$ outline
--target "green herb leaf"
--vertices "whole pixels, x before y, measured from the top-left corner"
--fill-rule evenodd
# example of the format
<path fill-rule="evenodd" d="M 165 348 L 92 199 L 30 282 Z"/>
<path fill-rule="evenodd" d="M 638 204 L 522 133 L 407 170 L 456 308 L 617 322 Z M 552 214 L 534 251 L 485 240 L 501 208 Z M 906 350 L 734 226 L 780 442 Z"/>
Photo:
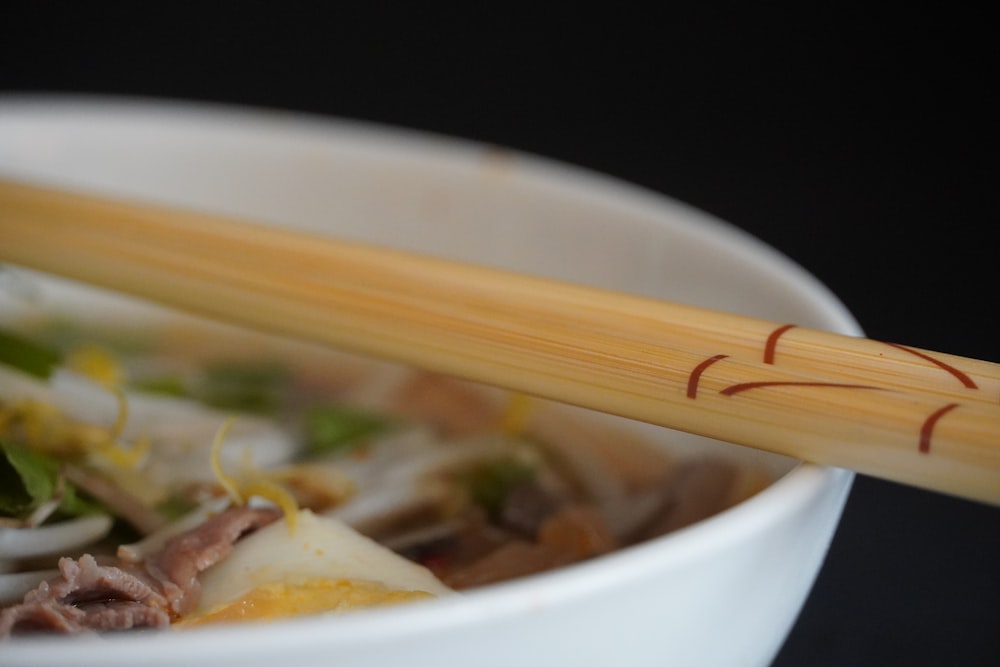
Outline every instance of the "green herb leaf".
<path fill-rule="evenodd" d="M 316 406 L 306 413 L 303 420 L 304 437 L 307 453 L 315 456 L 328 455 L 351 447 L 386 431 L 392 427 L 392 421 L 382 416 L 343 406 Z"/>
<path fill-rule="evenodd" d="M 48 379 L 54 370 L 61 362 L 61 355 L 55 350 L 41 345 L 12 332 L 0 329 L 0 363 L 42 379 Z"/>
<path fill-rule="evenodd" d="M 27 518 L 35 508 L 52 499 L 56 491 L 59 463 L 54 458 L 21 446 L 0 442 L 0 513 L 6 516 L 21 519 Z M 93 501 L 81 496 L 73 485 L 67 482 L 64 486 L 58 510 L 62 516 L 76 516 L 102 511 L 102 507 Z"/>
<path fill-rule="evenodd" d="M 51 459 L 22 447 L 0 444 L 2 455 L 0 459 L 0 479 L 3 483 L 0 493 L 0 505 L 6 515 L 21 519 L 26 518 L 33 509 L 51 499 L 56 487 L 57 464 Z"/>
<path fill-rule="evenodd" d="M 4 447 L 0 456 L 0 512 L 3 516 L 23 519 L 30 513 L 33 504 L 32 497 L 27 491 L 17 468 L 11 463 L 7 453 L 8 448 Z"/>
<path fill-rule="evenodd" d="M 111 513 L 102 503 L 92 499 L 89 495 L 84 495 L 73 485 L 66 481 L 63 495 L 59 507 L 59 513 L 63 515 L 76 516 L 98 513 L 110 514 Z"/>
<path fill-rule="evenodd" d="M 536 470 L 528 464 L 513 458 L 502 458 L 476 467 L 460 476 L 459 481 L 464 487 L 474 502 L 482 507 L 493 517 L 500 512 L 509 493 L 516 486 L 533 478 Z"/>
<path fill-rule="evenodd" d="M 281 398 L 288 383 L 289 371 L 279 364 L 269 363 L 224 363 L 207 368 L 203 378 L 193 393 L 194 397 L 208 405 L 222 409 L 264 415 L 274 415 L 281 406 Z"/>
<path fill-rule="evenodd" d="M 191 397 L 191 392 L 182 377 L 172 375 L 160 376 L 138 380 L 131 383 L 132 388 L 147 393 L 178 398 Z"/>
<path fill-rule="evenodd" d="M 4 454 L 7 461 L 20 478 L 22 488 L 30 499 L 37 505 L 49 501 L 55 491 L 58 466 L 52 458 L 23 447 L 4 446 Z"/>

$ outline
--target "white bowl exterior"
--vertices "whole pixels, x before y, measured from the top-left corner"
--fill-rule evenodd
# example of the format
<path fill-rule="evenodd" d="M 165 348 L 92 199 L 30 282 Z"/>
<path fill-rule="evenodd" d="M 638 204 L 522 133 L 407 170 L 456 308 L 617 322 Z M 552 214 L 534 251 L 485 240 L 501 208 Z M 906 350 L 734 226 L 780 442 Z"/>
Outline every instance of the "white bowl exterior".
<path fill-rule="evenodd" d="M 671 200 L 604 177 L 495 148 L 393 130 L 284 113 L 92 99 L 0 98 L 0 174 L 179 204 L 518 270 L 853 334 L 860 330 L 838 301 L 797 265 L 734 228 Z M 478 591 L 458 600 L 343 617 L 200 633 L 114 637 L 83 645 L 52 640 L 20 642 L 0 647 L 0 665 L 55 664 L 73 656 L 73 665 L 145 664 L 260 664 L 419 665 L 464 664 L 509 666 L 513 663 L 599 665 L 766 665 L 774 656 L 808 593 L 835 529 L 853 476 L 842 470 L 801 465 L 750 501 L 674 535 L 563 571 Z M 686 435 L 670 434 L 686 447 L 732 447 Z"/>

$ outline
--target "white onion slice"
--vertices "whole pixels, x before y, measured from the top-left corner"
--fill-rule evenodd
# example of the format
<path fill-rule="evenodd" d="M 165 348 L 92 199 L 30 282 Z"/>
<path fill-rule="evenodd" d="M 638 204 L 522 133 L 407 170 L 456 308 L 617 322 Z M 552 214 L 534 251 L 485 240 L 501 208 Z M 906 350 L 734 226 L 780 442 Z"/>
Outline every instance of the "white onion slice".
<path fill-rule="evenodd" d="M 66 553 L 92 543 L 107 535 L 112 525 L 112 517 L 105 515 L 91 515 L 33 528 L 0 528 L 0 553 L 5 558 L 23 558 Z"/>
<path fill-rule="evenodd" d="M 0 574 L 0 607 L 22 601 L 25 594 L 34 589 L 43 581 L 53 578 L 60 573 L 57 569 L 44 570 L 4 574 Z"/>
<path fill-rule="evenodd" d="M 400 556 L 374 541 L 361 535 L 336 519 L 316 516 L 306 509 L 298 514 L 294 532 L 290 534 L 288 526 L 284 521 L 275 522 L 241 539 L 227 558 L 208 569 L 201 576 L 202 592 L 198 613 L 237 599 L 256 587 L 274 583 L 307 581 L 312 578 L 339 580 L 379 582 L 391 590 L 422 591 L 438 597 L 453 594 L 452 590 L 439 581 L 429 570 Z"/>

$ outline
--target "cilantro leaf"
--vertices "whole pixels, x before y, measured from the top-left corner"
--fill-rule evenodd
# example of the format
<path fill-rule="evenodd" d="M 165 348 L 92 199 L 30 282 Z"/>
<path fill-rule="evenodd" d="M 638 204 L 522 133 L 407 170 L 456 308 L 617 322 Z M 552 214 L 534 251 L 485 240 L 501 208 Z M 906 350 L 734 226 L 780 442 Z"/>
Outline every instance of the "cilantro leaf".
<path fill-rule="evenodd" d="M 274 415 L 281 406 L 281 397 L 287 386 L 290 376 L 288 370 L 279 364 L 271 363 L 219 363 L 205 369 L 203 378 L 193 392 L 194 397 L 207 405 L 222 409 L 265 415 Z"/>
<path fill-rule="evenodd" d="M 0 328 L 0 363 L 42 379 L 48 379 L 54 370 L 61 362 L 61 356 L 59 352 L 51 348 L 39 344 L 12 332 Z"/>
<path fill-rule="evenodd" d="M 502 458 L 477 466 L 461 475 L 459 480 L 473 501 L 493 516 L 500 512 L 510 492 L 518 485 L 534 478 L 536 471 L 532 466 L 514 458 Z"/>
<path fill-rule="evenodd" d="M 0 442 L 0 514 L 19 519 L 27 518 L 34 509 L 52 499 L 56 493 L 59 464 L 54 457 L 20 446 Z M 81 496 L 72 484 L 65 482 L 57 511 L 63 516 L 77 516 L 102 511 L 101 506 L 88 498 Z"/>
<path fill-rule="evenodd" d="M 187 386 L 183 378 L 177 375 L 163 375 L 160 376 L 138 380 L 131 383 L 131 387 L 139 391 L 152 394 L 177 398 L 191 397 L 191 391 Z"/>
<path fill-rule="evenodd" d="M 305 443 L 308 454 L 316 456 L 326 455 L 341 451 L 384 432 L 392 427 L 393 422 L 385 417 L 353 408 L 339 405 L 314 406 L 304 415 L 303 426 Z"/>

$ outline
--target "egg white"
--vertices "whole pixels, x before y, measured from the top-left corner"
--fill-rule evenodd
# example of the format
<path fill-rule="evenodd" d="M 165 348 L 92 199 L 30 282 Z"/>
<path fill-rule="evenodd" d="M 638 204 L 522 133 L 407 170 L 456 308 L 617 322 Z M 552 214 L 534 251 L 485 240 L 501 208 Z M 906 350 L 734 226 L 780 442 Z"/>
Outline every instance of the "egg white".
<path fill-rule="evenodd" d="M 196 619 L 230 605 L 236 604 L 254 591 L 283 585 L 307 587 L 313 582 L 344 582 L 357 585 L 357 591 L 365 591 L 363 607 L 393 600 L 393 594 L 403 591 L 424 593 L 433 598 L 453 594 L 452 590 L 437 579 L 428 569 L 410 561 L 356 531 L 338 519 L 318 516 L 307 510 L 302 510 L 297 514 L 293 531 L 285 520 L 276 522 L 244 538 L 237 543 L 229 557 L 205 571 L 201 576 L 202 594 L 198 605 L 188 619 Z"/>

